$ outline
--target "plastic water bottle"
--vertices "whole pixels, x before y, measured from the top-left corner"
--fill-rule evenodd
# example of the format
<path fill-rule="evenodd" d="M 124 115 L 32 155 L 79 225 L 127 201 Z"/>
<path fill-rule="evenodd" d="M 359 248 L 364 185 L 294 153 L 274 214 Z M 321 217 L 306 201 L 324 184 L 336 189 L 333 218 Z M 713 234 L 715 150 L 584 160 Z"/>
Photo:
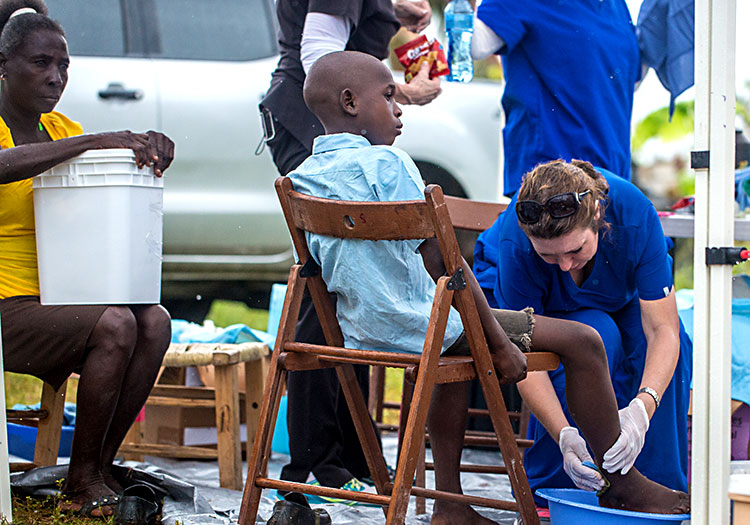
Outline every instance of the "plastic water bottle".
<path fill-rule="evenodd" d="M 447 80 L 455 82 L 470 82 L 473 77 L 473 63 L 471 55 L 471 41 L 473 30 L 473 10 L 468 0 L 451 0 L 444 9 L 446 34 L 448 42 L 448 59 L 450 70 Z"/>

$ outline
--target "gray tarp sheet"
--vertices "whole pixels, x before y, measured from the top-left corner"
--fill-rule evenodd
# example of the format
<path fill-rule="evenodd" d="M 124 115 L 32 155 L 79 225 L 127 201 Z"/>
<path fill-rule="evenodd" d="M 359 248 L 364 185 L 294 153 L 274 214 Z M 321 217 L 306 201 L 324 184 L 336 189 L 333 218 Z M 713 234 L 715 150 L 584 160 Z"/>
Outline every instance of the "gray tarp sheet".
<path fill-rule="evenodd" d="M 242 492 L 219 488 L 218 469 L 214 461 L 183 461 L 164 458 L 148 457 L 146 463 L 124 462 L 119 464 L 135 480 L 147 481 L 164 489 L 167 493 L 163 509 L 162 525 L 227 525 L 236 523 L 242 496 Z M 336 525 L 383 524 L 384 514 L 380 508 L 357 505 L 328 504 L 321 506 L 327 510 Z M 56 467 L 39 468 L 23 476 L 13 475 L 11 483 L 15 491 L 26 489 L 26 493 L 51 494 L 56 490 L 54 480 L 63 476 L 67 467 L 60 465 Z M 487 497 L 510 497 L 510 486 L 506 476 L 478 474 L 462 474 L 465 493 Z M 464 453 L 464 461 L 470 463 L 498 464 L 502 461 L 498 452 L 466 449 Z M 255 524 L 263 524 L 270 517 L 275 501 L 275 491 L 265 490 Z M 512 525 L 515 521 L 516 513 L 480 508 L 482 514 L 504 525 Z M 414 497 L 407 516 L 406 524 L 421 524 L 430 522 L 431 501 L 427 499 L 427 514 L 415 515 Z M 387 435 L 382 439 L 388 465 L 395 465 L 396 447 L 396 437 Z M 275 478 L 288 458 L 275 452 L 269 464 L 269 474 Z M 428 486 L 433 486 L 432 472 L 427 472 Z"/>

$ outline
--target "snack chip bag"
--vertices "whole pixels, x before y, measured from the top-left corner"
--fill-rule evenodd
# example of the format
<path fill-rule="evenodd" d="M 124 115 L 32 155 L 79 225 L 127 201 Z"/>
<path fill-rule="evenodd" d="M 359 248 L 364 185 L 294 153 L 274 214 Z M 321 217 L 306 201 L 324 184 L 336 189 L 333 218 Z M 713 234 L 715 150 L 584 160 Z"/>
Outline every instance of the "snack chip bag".
<path fill-rule="evenodd" d="M 430 79 L 440 76 L 449 74 L 449 69 L 445 54 L 440 44 L 437 40 L 429 41 L 426 36 L 421 35 L 394 50 L 402 65 L 406 68 L 405 73 L 405 80 L 408 84 L 418 72 L 425 61 L 430 65 L 429 76 Z"/>

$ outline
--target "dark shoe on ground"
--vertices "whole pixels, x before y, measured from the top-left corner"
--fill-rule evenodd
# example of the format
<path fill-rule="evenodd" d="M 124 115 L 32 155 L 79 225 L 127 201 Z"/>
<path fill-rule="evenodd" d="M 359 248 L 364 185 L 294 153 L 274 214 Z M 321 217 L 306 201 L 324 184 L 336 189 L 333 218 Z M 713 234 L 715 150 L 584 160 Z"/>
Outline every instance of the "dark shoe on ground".
<path fill-rule="evenodd" d="M 135 484 L 124 489 L 122 496 L 114 514 L 114 525 L 155 525 L 159 511 L 159 505 L 156 494 L 152 488 L 144 484 Z"/>
<path fill-rule="evenodd" d="M 271 518 L 267 521 L 267 525 L 331 525 L 332 521 L 328 513 L 323 509 L 316 509 L 286 500 L 282 500 L 275 503 Z"/>

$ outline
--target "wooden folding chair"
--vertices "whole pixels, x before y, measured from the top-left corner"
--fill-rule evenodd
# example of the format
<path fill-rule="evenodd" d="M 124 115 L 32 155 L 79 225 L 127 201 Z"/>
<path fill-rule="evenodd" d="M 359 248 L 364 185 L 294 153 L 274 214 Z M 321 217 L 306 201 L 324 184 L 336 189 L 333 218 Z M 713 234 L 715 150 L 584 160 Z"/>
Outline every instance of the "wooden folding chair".
<path fill-rule="evenodd" d="M 470 200 L 465 198 L 445 195 L 444 199 L 449 211 L 452 224 L 455 230 L 477 234 L 491 227 L 497 218 L 507 207 L 506 203 Z M 399 426 L 384 423 L 384 410 L 401 410 L 401 403 L 389 402 L 384 400 L 385 386 L 385 367 L 376 366 L 372 368 L 371 374 L 368 406 L 374 421 L 380 430 L 397 431 Z M 516 422 L 518 430 L 516 434 L 519 446 L 526 447 L 532 445 L 529 440 L 524 439 L 528 425 L 530 412 L 525 404 L 521 403 L 520 410 L 508 412 L 510 419 Z M 490 433 L 479 431 L 468 431 L 466 444 L 475 445 L 493 444 L 494 438 Z M 490 413 L 485 409 L 470 408 L 468 417 L 488 417 Z"/>
<path fill-rule="evenodd" d="M 278 178 L 276 187 L 300 262 L 291 269 L 276 345 L 272 357 L 259 424 L 250 461 L 239 519 L 241 525 L 254 523 L 263 488 L 292 491 L 383 505 L 387 524 L 403 523 L 410 495 L 449 500 L 519 512 L 525 524 L 539 524 L 532 495 L 521 460 L 471 291 L 466 287 L 459 250 L 442 193 L 438 186 L 429 186 L 425 191 L 425 200 L 389 203 L 332 201 L 294 193 L 290 179 Z M 305 232 L 347 239 L 394 240 L 437 238 L 448 274 L 438 279 L 431 315 L 421 355 L 344 348 L 341 331 L 324 282 L 307 246 Z M 283 386 L 288 371 L 323 368 L 335 366 L 378 493 L 371 494 L 271 479 L 264 475 L 270 455 L 271 439 Z M 451 493 L 412 486 L 434 384 L 466 381 L 476 378 L 480 379 L 516 500 L 506 501 Z M 414 390 L 394 479 L 390 479 L 364 400 L 353 370 L 352 364 L 382 365 L 405 369 L 414 379 Z M 328 345 L 315 345 L 293 342 L 294 330 L 305 285 L 310 290 Z M 440 355 L 447 319 L 452 301 L 460 314 L 473 355 L 464 357 L 444 357 Z M 528 361 L 529 371 L 557 366 L 558 356 L 550 353 L 530 353 Z"/>

